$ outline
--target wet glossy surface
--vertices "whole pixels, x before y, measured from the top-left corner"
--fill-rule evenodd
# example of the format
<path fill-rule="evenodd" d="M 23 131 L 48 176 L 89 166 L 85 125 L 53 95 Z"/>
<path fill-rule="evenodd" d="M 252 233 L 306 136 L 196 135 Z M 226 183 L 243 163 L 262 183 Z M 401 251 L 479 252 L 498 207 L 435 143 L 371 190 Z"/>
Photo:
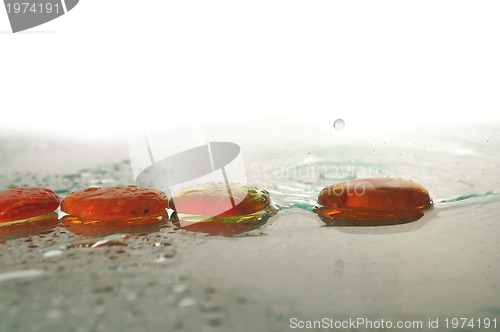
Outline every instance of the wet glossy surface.
<path fill-rule="evenodd" d="M 60 200 L 55 192 L 46 188 L 14 188 L 0 192 L 0 222 L 6 222 L 20 220 L 47 214 L 54 211 L 58 208 Z"/>
<path fill-rule="evenodd" d="M 232 236 L 257 229 L 266 224 L 270 217 L 274 216 L 279 211 L 271 206 L 269 206 L 260 211 L 245 215 L 227 216 L 218 216 L 210 218 L 203 217 L 205 216 L 184 214 L 181 213 L 172 215 L 172 221 L 175 226 L 191 231 L 213 235 Z"/>
<path fill-rule="evenodd" d="M 405 223 L 420 219 L 423 215 L 422 211 L 430 207 L 432 202 L 426 189 L 413 181 L 389 178 L 373 178 L 371 179 L 363 179 L 346 182 L 324 188 L 319 194 L 318 202 L 323 206 L 315 210 L 325 223 L 338 226 L 344 226 L 348 225 L 359 226 L 387 225 Z"/>
<path fill-rule="evenodd" d="M 354 209 L 347 209 L 323 208 L 324 207 L 315 209 L 315 211 L 321 219 L 323 221 L 327 224 L 333 226 L 368 226 L 391 225 L 401 224 L 415 221 L 423 217 L 424 213 L 421 211 L 406 211 L 402 212 L 396 211 L 366 211 Z"/>
<path fill-rule="evenodd" d="M 231 185 L 229 189 L 223 184 L 209 185 L 202 188 L 196 188 L 183 191 L 175 195 L 172 200 L 171 208 L 180 213 L 208 216 L 239 216 L 254 213 L 262 210 L 270 204 L 270 197 L 267 191 L 252 186 L 242 185 Z"/>
<path fill-rule="evenodd" d="M 429 318 L 478 317 L 500 318 L 500 290 L 498 286 L 500 229 L 498 219 L 500 208 L 498 179 L 500 135 L 498 124 L 493 132 L 477 131 L 479 138 L 467 141 L 469 129 L 452 132 L 448 141 L 418 131 L 401 147 L 393 146 L 402 138 L 373 142 L 374 134 L 367 143 L 337 138 L 350 133 L 353 127 L 350 123 L 341 131 L 336 131 L 329 122 L 328 129 L 335 133 L 333 138 L 321 134 L 321 130 L 285 132 L 281 143 L 275 139 L 276 146 L 264 146 L 274 138 L 268 136 L 256 143 L 253 134 L 244 151 L 249 183 L 269 191 L 273 203 L 281 207 L 280 211 L 259 229 L 233 237 L 210 236 L 184 228 L 162 227 L 155 233 L 124 236 L 120 234 L 103 237 L 80 235 L 60 226 L 50 233 L 8 240 L 0 247 L 0 331 L 117 331 L 283 331 L 289 329 L 289 317 L 312 319 L 327 317 L 343 320 L 359 317 L 375 320 L 420 320 L 426 323 Z M 327 227 L 312 210 L 322 189 L 332 184 L 374 176 L 412 179 L 428 188 L 435 204 L 419 221 L 394 226 L 368 227 Z M 23 164 L 15 162 L 15 173 L 0 172 L 1 187 L 30 185 L 40 187 L 50 186 L 61 196 L 93 186 L 119 186 L 133 182 L 129 161 L 113 161 L 79 170 L 58 171 L 48 177 L 18 170 Z M 275 126 L 268 131 L 258 128 L 263 135 L 280 130 Z M 60 145 L 51 145 L 60 156 Z M 352 134 L 354 140 L 367 132 Z M 295 135 L 302 135 L 290 144 Z"/>
<path fill-rule="evenodd" d="M 61 220 L 61 226 L 75 234 L 97 237 L 120 233 L 135 234 L 145 234 L 158 231 L 162 225 L 164 225 L 168 217 L 165 211 L 164 215 L 154 216 L 146 216 L 134 218 L 109 220 L 103 221 L 96 220 L 90 221 L 83 220 L 77 217 L 71 216 L 64 216 Z"/>
<path fill-rule="evenodd" d="M 418 210 L 430 206 L 430 198 L 427 190 L 417 183 L 408 180 L 387 178 L 375 178 L 355 180 L 330 186 L 322 190 L 318 197 L 318 201 L 322 206 L 342 209 L 345 208 L 351 208 L 366 209 L 374 211 L 383 210 L 399 211 Z"/>
<path fill-rule="evenodd" d="M 126 218 L 134 218 L 142 216 L 150 216 L 162 214 L 168 206 L 167 198 L 163 192 L 155 189 L 143 188 L 135 186 L 129 186 L 125 187 L 89 188 L 84 191 L 71 193 L 62 201 L 61 210 L 71 215 L 84 220 L 114 220 Z"/>
<path fill-rule="evenodd" d="M 170 205 L 176 212 L 173 216 L 173 222 L 176 226 L 190 231 L 203 233 L 211 235 L 233 236 L 256 229 L 264 225 L 270 217 L 276 214 L 277 210 L 271 206 L 270 196 L 268 192 L 253 186 L 243 185 L 231 185 L 228 190 L 227 185 L 207 185 L 206 187 L 187 190 L 174 195 Z"/>
<path fill-rule="evenodd" d="M 14 223 L 9 222 L 5 222 L 0 224 L 0 242 L 19 238 L 28 237 L 34 235 L 38 235 L 44 232 L 50 231 L 54 231 L 56 227 L 60 222 L 57 213 L 53 212 L 44 215 L 17 221 Z"/>

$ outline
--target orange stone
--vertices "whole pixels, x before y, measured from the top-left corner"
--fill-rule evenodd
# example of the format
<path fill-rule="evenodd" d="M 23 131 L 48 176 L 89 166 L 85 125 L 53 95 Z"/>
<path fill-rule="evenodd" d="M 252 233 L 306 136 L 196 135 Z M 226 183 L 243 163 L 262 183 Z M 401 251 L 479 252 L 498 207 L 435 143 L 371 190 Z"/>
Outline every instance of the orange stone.
<path fill-rule="evenodd" d="M 229 190 L 226 184 L 212 184 L 205 187 L 186 190 L 174 195 L 169 206 L 176 211 L 172 218 L 174 225 L 190 231 L 205 233 L 211 235 L 232 236 L 259 228 L 266 223 L 269 218 L 278 212 L 271 204 L 269 193 L 256 187 L 245 185 L 230 185 Z"/>
<path fill-rule="evenodd" d="M 159 190 L 134 186 L 129 186 L 125 187 L 91 188 L 82 191 L 69 194 L 61 203 L 61 210 L 73 216 L 78 217 L 83 220 L 98 220 L 102 221 L 111 220 L 133 218 L 148 216 L 161 215 L 168 206 L 168 201 L 166 195 Z"/>
<path fill-rule="evenodd" d="M 42 188 L 14 188 L 0 192 L 0 222 L 8 222 L 26 219 L 47 214 L 55 211 L 59 207 L 60 200 L 56 193 L 50 189 Z"/>
<path fill-rule="evenodd" d="M 346 182 L 324 188 L 319 194 L 318 202 L 323 206 L 315 210 L 325 222 L 334 225 L 350 225 L 355 226 L 395 224 L 409 222 L 417 220 L 423 216 L 422 211 L 430 207 L 432 202 L 426 189 L 417 183 L 408 180 L 385 178 L 372 178 L 370 179 L 363 179 Z"/>
<path fill-rule="evenodd" d="M 244 185 L 230 185 L 229 192 L 226 184 L 213 184 L 206 187 L 186 190 L 174 195 L 170 205 L 172 209 L 179 213 L 208 216 L 240 216 L 254 213 L 262 210 L 270 205 L 270 197 L 268 192 L 252 186 Z M 230 196 L 233 200 L 231 204 Z"/>

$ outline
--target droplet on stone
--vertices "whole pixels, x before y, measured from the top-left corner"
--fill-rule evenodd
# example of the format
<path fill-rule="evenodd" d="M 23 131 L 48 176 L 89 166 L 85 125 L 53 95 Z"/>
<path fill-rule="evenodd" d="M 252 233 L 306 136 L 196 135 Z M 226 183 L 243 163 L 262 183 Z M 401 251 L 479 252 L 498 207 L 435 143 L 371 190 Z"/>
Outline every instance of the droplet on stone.
<path fill-rule="evenodd" d="M 137 217 L 158 215 L 164 213 L 168 205 L 167 198 L 164 193 L 159 190 L 134 186 L 122 187 L 96 188 L 79 192 L 72 193 L 63 200 L 61 206 L 61 210 L 73 216 L 78 217 L 83 220 L 114 220 L 126 218 L 137 218 Z"/>

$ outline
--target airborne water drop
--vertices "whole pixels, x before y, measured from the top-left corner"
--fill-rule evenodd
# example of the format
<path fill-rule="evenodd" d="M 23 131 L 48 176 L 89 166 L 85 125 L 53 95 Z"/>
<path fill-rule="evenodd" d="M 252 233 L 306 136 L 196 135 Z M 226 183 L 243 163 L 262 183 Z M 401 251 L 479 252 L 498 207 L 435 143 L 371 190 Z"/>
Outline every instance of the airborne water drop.
<path fill-rule="evenodd" d="M 343 130 L 345 126 L 345 123 L 343 119 L 338 119 L 334 121 L 334 128 L 337 130 Z"/>

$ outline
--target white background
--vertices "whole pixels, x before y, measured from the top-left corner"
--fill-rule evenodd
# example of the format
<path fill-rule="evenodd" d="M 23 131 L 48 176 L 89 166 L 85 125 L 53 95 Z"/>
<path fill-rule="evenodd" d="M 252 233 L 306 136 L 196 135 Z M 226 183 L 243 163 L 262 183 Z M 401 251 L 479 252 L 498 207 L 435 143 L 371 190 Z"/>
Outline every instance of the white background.
<path fill-rule="evenodd" d="M 332 123 L 337 118 L 344 118 L 347 124 L 401 126 L 413 123 L 489 123 L 500 118 L 500 2 L 496 1 L 275 1 L 166 1 L 82 0 L 69 14 L 23 33 L 12 34 L 4 7 L 0 9 L 0 130 L 35 130 L 66 135 L 114 135 L 145 122 L 167 128 L 183 121 L 196 119 L 248 126 L 261 122 L 288 120 Z"/>

